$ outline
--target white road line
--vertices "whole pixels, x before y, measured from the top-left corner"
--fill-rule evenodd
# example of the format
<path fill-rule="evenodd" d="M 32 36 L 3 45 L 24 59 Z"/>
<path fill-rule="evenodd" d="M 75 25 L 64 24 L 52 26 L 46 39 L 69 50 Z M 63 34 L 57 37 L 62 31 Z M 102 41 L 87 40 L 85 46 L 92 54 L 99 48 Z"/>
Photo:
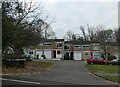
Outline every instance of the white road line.
<path fill-rule="evenodd" d="M 26 81 L 20 80 L 8 79 L 0 78 L 0 80 L 3 80 L 16 82 L 26 83 L 33 84 L 41 84 L 37 82 Z"/>

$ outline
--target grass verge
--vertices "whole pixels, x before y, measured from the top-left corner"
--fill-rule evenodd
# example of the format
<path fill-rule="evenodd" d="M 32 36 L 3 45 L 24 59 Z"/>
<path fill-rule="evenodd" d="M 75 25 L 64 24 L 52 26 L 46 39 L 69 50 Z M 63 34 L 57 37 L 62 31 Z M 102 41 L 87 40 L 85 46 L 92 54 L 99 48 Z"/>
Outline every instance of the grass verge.
<path fill-rule="evenodd" d="M 29 74 L 27 75 L 31 74 L 42 73 L 47 71 L 53 67 L 55 65 L 53 63 L 47 62 L 31 61 L 25 63 L 25 68 L 16 68 L 10 67 L 6 68 L 4 65 L 2 68 L 2 74 L 13 75 L 24 75 Z"/>
<path fill-rule="evenodd" d="M 105 76 L 103 77 L 109 80 L 113 80 L 112 81 L 118 82 L 120 77 L 116 76 Z"/>
<path fill-rule="evenodd" d="M 109 73 L 119 73 L 118 66 L 116 65 L 90 65 L 86 64 L 86 67 L 90 70 L 94 72 L 98 72 Z"/>
<path fill-rule="evenodd" d="M 117 75 L 115 76 L 115 75 L 112 75 L 112 74 L 120 74 L 119 69 L 120 66 L 117 66 L 117 65 L 88 65 L 87 63 L 85 66 L 88 68 L 88 70 L 89 70 L 94 73 L 97 74 L 98 76 L 103 77 L 103 78 L 111 81 L 118 82 L 120 80 L 119 78 L 120 78 L 120 76 Z M 98 75 L 97 73 L 103 73 Z M 109 73 L 109 74 L 108 74 Z M 110 74 L 111 74 L 111 75 Z"/>

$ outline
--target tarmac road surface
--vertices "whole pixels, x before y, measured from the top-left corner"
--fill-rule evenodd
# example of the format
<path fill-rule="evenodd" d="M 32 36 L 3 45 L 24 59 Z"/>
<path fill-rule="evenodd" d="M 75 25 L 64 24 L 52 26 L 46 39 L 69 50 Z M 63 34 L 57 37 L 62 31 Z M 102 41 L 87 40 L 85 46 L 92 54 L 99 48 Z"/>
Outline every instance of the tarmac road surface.
<path fill-rule="evenodd" d="M 116 85 L 115 83 L 108 81 L 94 75 L 86 69 L 84 65 L 85 65 L 84 61 L 79 61 L 67 60 L 63 60 L 59 61 L 61 60 L 55 61 L 54 60 L 50 62 L 54 62 L 56 65 L 53 69 L 43 74 L 39 74 L 24 76 L 3 76 L 3 85 L 11 85 L 9 84 L 13 85 L 15 84 L 19 85 L 23 84 L 21 85 L 31 85 L 29 84 L 34 85 Z M 46 61 L 48 61 L 47 59 Z M 17 81 L 14 81 L 15 80 Z"/>

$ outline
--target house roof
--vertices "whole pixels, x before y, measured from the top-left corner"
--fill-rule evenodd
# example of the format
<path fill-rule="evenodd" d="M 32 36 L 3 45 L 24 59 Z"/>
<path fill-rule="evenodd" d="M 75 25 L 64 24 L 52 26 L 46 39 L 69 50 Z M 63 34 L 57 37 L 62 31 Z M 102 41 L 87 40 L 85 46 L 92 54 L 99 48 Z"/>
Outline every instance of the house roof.
<path fill-rule="evenodd" d="M 87 45 L 91 43 L 88 41 L 76 41 L 74 42 L 73 43 L 73 44 L 78 45 Z"/>
<path fill-rule="evenodd" d="M 65 41 L 65 44 L 70 44 L 70 43 L 74 45 L 86 45 L 91 43 L 88 41 Z"/>
<path fill-rule="evenodd" d="M 87 45 L 93 43 L 100 43 L 97 41 L 65 41 L 65 44 L 69 44 L 80 45 Z"/>
<path fill-rule="evenodd" d="M 57 42 L 64 41 L 64 39 L 46 39 L 39 41 L 42 42 L 51 42 L 56 41 Z"/>

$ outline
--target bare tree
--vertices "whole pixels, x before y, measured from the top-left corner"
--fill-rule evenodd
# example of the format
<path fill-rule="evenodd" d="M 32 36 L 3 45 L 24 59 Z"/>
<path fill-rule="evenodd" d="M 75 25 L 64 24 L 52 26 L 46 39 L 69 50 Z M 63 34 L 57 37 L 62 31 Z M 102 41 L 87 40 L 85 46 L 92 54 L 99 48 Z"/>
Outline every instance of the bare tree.
<path fill-rule="evenodd" d="M 72 36 L 72 40 L 75 41 L 77 40 L 77 38 L 76 34 L 73 34 Z"/>
<path fill-rule="evenodd" d="M 107 53 L 106 55 L 107 52 L 107 49 L 108 45 L 112 42 L 114 42 L 114 37 L 113 39 L 114 33 L 112 29 L 106 29 L 102 26 L 98 25 L 100 26 L 90 26 L 88 23 L 87 26 L 88 27 L 80 26 L 80 29 L 83 35 L 84 39 L 84 41 L 89 41 L 87 40 L 93 41 L 97 41 L 101 44 L 101 48 L 103 49 L 105 57 L 106 57 Z M 116 30 L 116 38 L 118 34 Z"/>
<path fill-rule="evenodd" d="M 115 37 L 114 38 L 117 43 L 118 41 L 119 46 L 120 44 L 120 27 L 117 29 L 115 29 L 114 34 Z"/>
<path fill-rule="evenodd" d="M 85 27 L 84 26 L 80 26 L 80 29 L 83 34 L 84 40 L 87 41 L 88 37 L 87 38 L 87 33 L 85 31 Z"/>
<path fill-rule="evenodd" d="M 72 39 L 72 35 L 73 37 L 74 32 L 70 30 L 69 31 L 68 29 L 67 34 L 66 36 L 68 41 L 71 41 Z"/>
<path fill-rule="evenodd" d="M 90 41 L 94 41 L 98 31 L 104 27 L 100 26 L 89 26 L 89 24 L 87 24 L 87 26 L 88 36 Z"/>
<path fill-rule="evenodd" d="M 96 40 L 97 40 L 101 42 L 113 42 L 112 38 L 113 34 L 113 30 L 109 29 L 106 30 L 104 29 L 101 30 L 99 29 L 96 34 L 96 38 L 95 36 Z"/>
<path fill-rule="evenodd" d="M 101 45 L 102 50 L 103 48 L 105 59 L 107 56 L 107 51 L 108 45 L 112 42 L 113 42 L 112 38 L 113 34 L 113 31 L 110 29 L 104 30 L 106 29 L 101 29 L 103 30 L 98 30 L 97 33 L 96 37 L 96 41 L 100 41 L 99 42 Z"/>
<path fill-rule="evenodd" d="M 44 38 L 47 39 L 53 39 L 57 38 L 54 31 L 53 30 L 51 26 L 50 26 L 43 31 L 44 35 Z"/>
<path fill-rule="evenodd" d="M 103 28 L 102 26 L 90 26 L 88 23 L 87 26 L 88 27 L 80 26 L 80 29 L 83 35 L 85 41 L 89 41 L 87 40 L 91 41 L 95 40 L 96 35 L 99 30 Z"/>

